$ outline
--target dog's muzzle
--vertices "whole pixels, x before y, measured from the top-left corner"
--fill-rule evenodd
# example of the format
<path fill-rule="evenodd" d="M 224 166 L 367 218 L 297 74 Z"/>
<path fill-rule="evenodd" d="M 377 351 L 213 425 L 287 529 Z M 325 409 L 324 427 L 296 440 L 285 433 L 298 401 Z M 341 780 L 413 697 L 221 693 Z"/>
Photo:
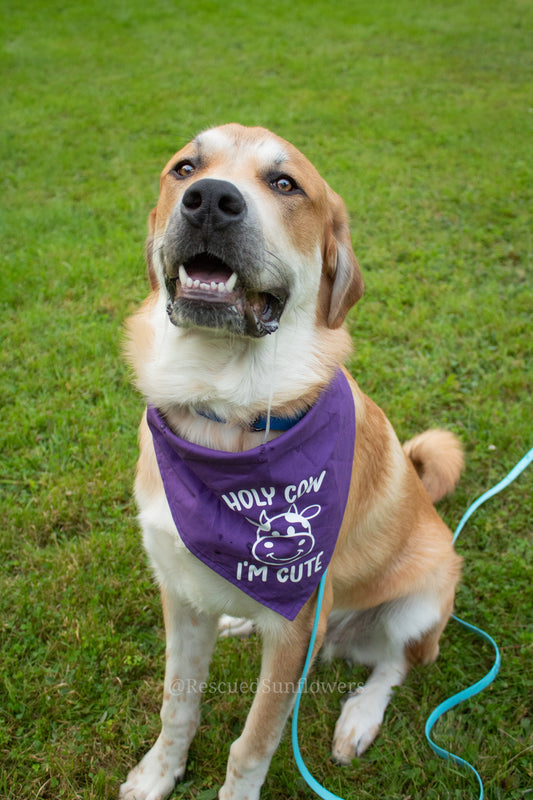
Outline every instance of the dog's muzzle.
<path fill-rule="evenodd" d="M 257 228 L 251 221 L 246 201 L 238 188 L 230 182 L 212 179 L 201 179 L 192 184 L 185 192 L 165 235 L 162 252 L 168 298 L 167 310 L 172 323 L 181 327 L 205 327 L 223 329 L 239 335 L 260 337 L 277 330 L 280 318 L 288 296 L 288 288 L 284 283 L 274 262 L 270 263 Z M 274 278 L 276 285 L 270 285 Z"/>

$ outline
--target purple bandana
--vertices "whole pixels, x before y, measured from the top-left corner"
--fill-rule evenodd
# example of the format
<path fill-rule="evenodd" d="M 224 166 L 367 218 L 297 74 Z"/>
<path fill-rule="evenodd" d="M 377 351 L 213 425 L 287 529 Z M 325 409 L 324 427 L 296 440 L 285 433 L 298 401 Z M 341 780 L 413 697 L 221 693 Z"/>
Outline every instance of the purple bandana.
<path fill-rule="evenodd" d="M 185 441 L 174 434 L 156 408 L 149 406 L 147 416 L 158 464 L 172 516 L 182 540 L 192 553 L 221 576 L 264 605 L 292 620 L 312 594 L 331 559 L 342 522 L 351 479 L 355 436 L 355 416 L 352 392 L 344 373 L 340 370 L 303 418 L 276 439 L 244 452 L 230 453 L 210 449 Z"/>

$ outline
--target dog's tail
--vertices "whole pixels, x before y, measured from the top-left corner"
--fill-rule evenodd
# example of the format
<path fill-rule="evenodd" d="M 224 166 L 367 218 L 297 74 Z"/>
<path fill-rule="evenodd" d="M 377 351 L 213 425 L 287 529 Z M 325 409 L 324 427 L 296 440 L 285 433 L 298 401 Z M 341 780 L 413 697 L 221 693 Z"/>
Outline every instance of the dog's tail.
<path fill-rule="evenodd" d="M 464 466 L 463 452 L 460 442 L 454 434 L 440 429 L 434 429 L 423 432 L 407 442 L 403 445 L 404 452 L 411 460 L 432 501 L 436 502 L 452 491 L 457 483 Z"/>

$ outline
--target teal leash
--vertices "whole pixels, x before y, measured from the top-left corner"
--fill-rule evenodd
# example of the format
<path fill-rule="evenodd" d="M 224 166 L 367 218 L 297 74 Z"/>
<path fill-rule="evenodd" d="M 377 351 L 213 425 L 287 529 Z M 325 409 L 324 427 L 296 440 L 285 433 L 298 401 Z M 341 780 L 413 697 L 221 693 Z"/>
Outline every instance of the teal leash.
<path fill-rule="evenodd" d="M 431 738 L 431 731 L 438 719 L 449 710 L 485 689 L 495 678 L 499 670 L 501 660 L 498 646 L 491 636 L 479 628 L 452 615 L 453 619 L 488 642 L 493 647 L 495 654 L 493 665 L 487 674 L 479 681 L 449 698 L 432 711 L 425 724 L 425 735 L 430 746 L 435 753 L 446 760 L 450 760 L 470 770 L 476 778 L 479 786 L 479 800 L 483 800 L 484 796 L 483 784 L 480 775 L 470 763 L 456 755 L 438 746 Z M 322 786 L 309 772 L 301 755 L 298 740 L 298 716 L 301 697 L 305 687 L 307 675 L 310 667 L 318 627 L 324 592 L 327 569 L 322 576 L 318 590 L 316 611 L 306 659 L 298 687 L 292 719 L 292 743 L 295 760 L 300 773 L 310 788 L 323 800 L 344 800 Z M 533 461 L 533 447 L 508 474 L 502 481 L 479 497 L 467 510 L 456 529 L 453 538 L 454 543 L 468 520 L 480 505 L 512 483 Z"/>
<path fill-rule="evenodd" d="M 477 694 L 487 687 L 495 678 L 499 670 L 501 660 L 498 646 L 489 634 L 478 628 L 452 615 L 453 619 L 491 644 L 495 652 L 494 662 L 488 673 L 479 681 L 447 699 L 434 709 L 426 721 L 425 730 L 426 739 L 434 752 L 445 760 L 450 760 L 471 771 L 477 780 L 479 787 L 479 800 L 483 800 L 484 792 L 482 780 L 478 772 L 469 762 L 437 745 L 431 738 L 431 730 L 438 719 L 449 710 L 454 707 Z"/>
<path fill-rule="evenodd" d="M 493 665 L 489 671 L 482 679 L 446 700 L 433 710 L 426 722 L 425 729 L 426 738 L 430 746 L 435 753 L 446 760 L 450 760 L 470 770 L 477 780 L 479 787 L 479 793 L 478 800 L 483 800 L 484 796 L 483 784 L 480 776 L 476 769 L 468 762 L 456 755 L 438 746 L 431 738 L 431 732 L 434 725 L 447 711 L 482 691 L 494 680 L 499 670 L 501 659 L 498 646 L 491 636 L 484 631 L 452 615 L 452 617 L 464 627 L 487 641 L 493 648 L 495 655 Z M 529 465 L 533 460 L 533 447 L 504 478 L 498 484 L 475 500 L 463 516 L 453 536 L 454 543 L 468 520 L 477 509 L 487 500 L 504 489 L 518 477 Z"/>
<path fill-rule="evenodd" d="M 505 478 L 501 480 L 498 484 L 475 500 L 465 513 L 462 518 L 457 527 L 453 537 L 454 544 L 465 524 L 470 517 L 477 509 L 481 505 L 487 500 L 504 489 L 511 483 L 530 465 L 533 460 L 533 447 L 516 465 L 508 474 Z"/>
<path fill-rule="evenodd" d="M 307 768 L 300 752 L 298 740 L 298 715 L 301 697 L 306 681 L 308 671 L 310 667 L 319 621 L 326 580 L 327 570 L 325 570 L 321 578 L 318 589 L 317 604 L 313 626 L 306 659 L 303 670 L 302 677 L 300 678 L 292 719 L 292 745 L 295 760 L 300 773 L 310 788 L 323 800 L 343 800 L 325 788 L 314 778 Z"/>

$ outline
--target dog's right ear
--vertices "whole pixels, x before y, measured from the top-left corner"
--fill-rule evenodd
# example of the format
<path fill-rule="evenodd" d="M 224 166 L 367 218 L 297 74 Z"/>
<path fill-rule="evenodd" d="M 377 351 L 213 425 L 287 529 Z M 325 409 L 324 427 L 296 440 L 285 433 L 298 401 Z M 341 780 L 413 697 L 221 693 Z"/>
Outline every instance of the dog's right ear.
<path fill-rule="evenodd" d="M 147 270 L 152 291 L 156 291 L 159 287 L 159 284 L 153 263 L 153 247 L 155 232 L 157 207 L 154 207 L 148 217 L 148 234 L 145 247 Z"/>

